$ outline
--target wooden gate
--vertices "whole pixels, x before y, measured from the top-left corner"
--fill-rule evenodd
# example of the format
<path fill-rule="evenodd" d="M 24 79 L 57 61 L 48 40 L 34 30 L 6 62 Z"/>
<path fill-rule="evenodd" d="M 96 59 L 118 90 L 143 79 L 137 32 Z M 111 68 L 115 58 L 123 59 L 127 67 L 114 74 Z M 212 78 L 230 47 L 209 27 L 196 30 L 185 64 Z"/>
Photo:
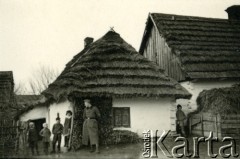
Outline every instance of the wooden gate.
<path fill-rule="evenodd" d="M 200 114 L 195 114 L 190 117 L 189 119 L 189 123 L 190 133 L 194 135 L 203 136 L 207 137 L 208 136 L 209 136 L 210 131 L 212 131 L 214 136 L 219 138 L 220 139 L 227 136 L 229 137 L 233 137 L 234 139 L 239 140 L 240 138 L 239 133 L 240 135 L 240 115 L 234 114 L 229 114 L 224 116 L 217 114 L 219 115 L 215 115 L 211 113 L 198 113 Z"/>
<path fill-rule="evenodd" d="M 15 156 L 17 151 L 18 145 L 18 134 L 17 136 L 18 128 L 17 123 L 13 120 L 0 120 L 0 158 L 5 158 L 9 156 Z"/>

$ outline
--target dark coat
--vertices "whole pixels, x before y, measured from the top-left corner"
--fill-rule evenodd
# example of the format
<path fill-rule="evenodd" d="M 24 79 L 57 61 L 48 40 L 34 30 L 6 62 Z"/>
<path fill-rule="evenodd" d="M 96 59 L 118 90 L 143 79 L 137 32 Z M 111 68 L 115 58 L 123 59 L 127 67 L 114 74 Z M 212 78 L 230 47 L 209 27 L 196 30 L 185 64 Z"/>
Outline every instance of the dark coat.
<path fill-rule="evenodd" d="M 28 131 L 28 142 L 38 141 L 38 134 L 35 128 L 30 128 Z"/>
<path fill-rule="evenodd" d="M 60 123 L 56 123 L 53 125 L 52 132 L 54 135 L 57 134 L 62 134 L 63 132 L 63 125 Z"/>
<path fill-rule="evenodd" d="M 177 110 L 176 115 L 177 120 L 178 124 L 182 127 L 185 125 L 184 121 L 186 118 L 186 117 L 185 113 L 181 110 Z"/>
<path fill-rule="evenodd" d="M 65 118 L 64 126 L 63 131 L 63 135 L 67 135 L 66 136 L 70 135 L 71 124 L 72 118 Z"/>
<path fill-rule="evenodd" d="M 101 118 L 100 117 L 100 113 L 97 107 L 93 107 L 89 108 L 85 108 L 84 110 L 83 117 L 85 120 L 83 124 L 83 136 L 82 141 L 83 145 L 88 145 L 88 142 L 90 138 L 90 143 L 91 145 L 98 144 L 99 140 L 98 131 L 98 123 L 97 119 Z"/>
<path fill-rule="evenodd" d="M 50 138 L 51 134 L 50 130 L 48 128 L 44 128 L 40 131 L 40 135 L 43 137 L 42 140 L 44 142 L 50 142 Z"/>

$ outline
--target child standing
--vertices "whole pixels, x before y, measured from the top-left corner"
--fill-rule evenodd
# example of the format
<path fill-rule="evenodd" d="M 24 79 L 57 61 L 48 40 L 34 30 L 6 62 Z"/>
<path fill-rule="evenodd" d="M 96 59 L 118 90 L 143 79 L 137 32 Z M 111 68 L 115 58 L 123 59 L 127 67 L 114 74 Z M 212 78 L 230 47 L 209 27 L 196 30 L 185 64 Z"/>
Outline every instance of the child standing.
<path fill-rule="evenodd" d="M 43 138 L 42 139 L 44 151 L 45 155 L 48 155 L 48 148 L 49 146 L 51 133 L 46 122 L 45 124 L 44 122 L 43 127 L 43 128 L 40 132 L 40 134 Z"/>
<path fill-rule="evenodd" d="M 53 146 L 52 150 L 53 149 L 52 153 L 53 153 L 57 152 L 55 150 L 56 143 L 58 142 L 57 149 L 58 147 L 58 152 L 62 152 L 60 151 L 61 141 L 63 130 L 63 126 L 60 122 L 59 113 L 56 119 L 56 123 L 53 125 L 52 132 L 54 136 L 53 137 L 52 148 Z"/>
<path fill-rule="evenodd" d="M 33 122 L 30 122 L 29 124 L 29 128 L 27 136 L 28 137 L 29 147 L 31 148 L 32 154 L 33 156 L 34 154 L 34 149 L 36 149 L 37 154 L 39 154 L 38 149 L 38 134 L 35 128 L 35 126 Z"/>
<path fill-rule="evenodd" d="M 69 147 L 69 141 L 71 130 L 72 115 L 72 111 L 68 110 L 66 113 L 66 116 L 64 124 L 63 133 L 65 141 L 64 143 L 64 147 Z"/>

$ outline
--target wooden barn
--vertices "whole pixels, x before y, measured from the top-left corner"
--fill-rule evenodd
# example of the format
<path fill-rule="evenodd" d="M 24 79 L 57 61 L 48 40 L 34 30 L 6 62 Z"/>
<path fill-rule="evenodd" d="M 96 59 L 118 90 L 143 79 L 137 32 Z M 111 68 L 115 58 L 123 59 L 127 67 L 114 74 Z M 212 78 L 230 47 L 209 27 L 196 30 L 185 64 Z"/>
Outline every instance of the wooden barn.
<path fill-rule="evenodd" d="M 17 107 L 14 92 L 14 86 L 13 73 L 10 71 L 0 71 L 0 158 L 4 158 L 10 156 L 15 155 L 17 148 L 17 125 L 14 119 L 14 116 L 17 112 Z"/>
<path fill-rule="evenodd" d="M 109 31 L 101 38 L 93 43 L 93 38 L 85 38 L 85 48 L 70 61 L 66 66 L 64 70 L 59 76 L 43 93 L 46 98 L 52 102 L 47 107 L 47 113 L 49 117 L 47 120 L 51 129 L 54 123 L 58 112 L 63 124 L 65 117 L 66 111 L 69 110 L 73 111 L 72 140 L 71 144 L 75 149 L 81 145 L 81 141 L 83 118 L 82 116 L 84 107 L 83 103 L 83 99 L 90 98 L 93 105 L 97 106 L 101 113 L 101 118 L 99 122 L 100 138 L 100 143 L 106 143 L 113 130 L 128 130 L 141 135 L 145 129 L 171 130 L 171 124 L 170 118 L 171 114 L 171 109 L 176 106 L 175 101 L 180 98 L 190 98 L 191 94 L 187 91 L 173 79 L 165 76 L 164 71 L 155 64 L 151 62 L 138 53 L 134 48 L 123 40 L 117 32 Z M 33 109 L 23 115 L 30 116 Z"/>
<path fill-rule="evenodd" d="M 165 70 L 165 73 L 176 80 L 193 95 L 190 100 L 177 100 L 177 103 L 183 105 L 183 110 L 188 113 L 197 110 L 197 105 L 196 100 L 199 94 L 203 90 L 208 90 L 214 88 L 229 87 L 239 82 L 240 74 L 240 19 L 239 21 L 240 6 L 232 6 L 226 10 L 229 14 L 229 19 L 222 19 L 187 16 L 169 14 L 153 13 L 149 14 L 146 25 L 139 52 L 147 58 L 160 66 L 161 69 Z M 175 120 L 174 115 L 171 119 Z"/>
<path fill-rule="evenodd" d="M 203 136 L 209 136 L 209 132 L 212 131 L 214 136 L 219 138 L 228 137 L 232 137 L 239 140 L 240 138 L 239 133 L 240 135 L 240 84 L 235 86 L 222 88 L 216 88 L 209 90 L 202 91 L 197 99 L 198 109 L 196 112 L 190 114 L 190 118 L 191 130 L 192 134 L 195 134 Z"/>

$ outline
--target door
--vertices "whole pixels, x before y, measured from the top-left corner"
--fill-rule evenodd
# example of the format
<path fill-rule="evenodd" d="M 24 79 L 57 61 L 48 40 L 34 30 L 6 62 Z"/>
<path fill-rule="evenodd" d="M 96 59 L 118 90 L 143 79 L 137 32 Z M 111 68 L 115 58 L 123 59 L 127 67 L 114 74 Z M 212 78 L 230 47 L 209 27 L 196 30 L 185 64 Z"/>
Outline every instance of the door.
<path fill-rule="evenodd" d="M 42 119 L 31 120 L 31 123 L 32 121 L 35 125 L 36 130 L 38 134 L 38 140 L 42 140 L 42 138 L 39 134 L 40 132 L 43 128 L 43 123 L 47 122 L 46 121 L 46 118 L 40 118 Z"/>

